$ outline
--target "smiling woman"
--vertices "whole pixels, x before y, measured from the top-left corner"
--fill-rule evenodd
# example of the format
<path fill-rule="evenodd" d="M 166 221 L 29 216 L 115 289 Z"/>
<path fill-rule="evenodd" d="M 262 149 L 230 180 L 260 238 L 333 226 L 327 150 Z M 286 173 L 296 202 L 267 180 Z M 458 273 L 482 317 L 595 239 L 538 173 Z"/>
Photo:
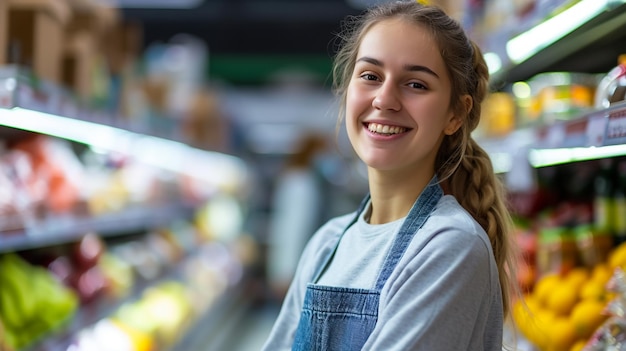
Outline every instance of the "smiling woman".
<path fill-rule="evenodd" d="M 278 318 L 263 350 L 502 350 L 504 319 L 508 312 L 514 257 L 510 243 L 511 221 L 505 206 L 502 187 L 495 175 L 489 158 L 470 136 L 479 122 L 481 103 L 487 93 L 488 71 L 479 48 L 468 39 L 459 24 L 438 8 L 421 5 L 415 1 L 395 1 L 373 7 L 355 21 L 350 21 L 334 63 L 335 88 L 342 102 L 341 111 L 351 145 L 367 168 L 369 191 L 357 211 L 331 220 L 318 230 L 306 247 Z"/>

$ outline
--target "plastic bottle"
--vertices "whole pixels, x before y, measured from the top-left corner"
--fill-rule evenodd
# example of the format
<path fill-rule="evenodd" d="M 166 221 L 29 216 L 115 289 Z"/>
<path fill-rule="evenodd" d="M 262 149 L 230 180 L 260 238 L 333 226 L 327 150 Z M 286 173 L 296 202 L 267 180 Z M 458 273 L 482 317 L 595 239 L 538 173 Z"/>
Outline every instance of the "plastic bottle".
<path fill-rule="evenodd" d="M 595 107 L 599 109 L 607 108 L 614 103 L 626 100 L 626 53 L 618 56 L 618 65 L 609 71 L 607 75 L 602 78 L 596 90 L 595 99 Z"/>

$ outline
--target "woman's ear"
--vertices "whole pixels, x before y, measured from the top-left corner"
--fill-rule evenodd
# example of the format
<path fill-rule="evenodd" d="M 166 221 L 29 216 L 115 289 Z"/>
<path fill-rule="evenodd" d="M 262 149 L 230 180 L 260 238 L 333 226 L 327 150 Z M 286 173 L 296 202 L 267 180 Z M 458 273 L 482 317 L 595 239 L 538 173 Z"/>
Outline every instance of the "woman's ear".
<path fill-rule="evenodd" d="M 451 117 L 444 131 L 445 135 L 451 135 L 455 133 L 461 126 L 464 120 L 468 116 L 473 106 L 473 100 L 470 95 L 465 94 L 461 98 L 461 106 L 463 107 L 463 111 L 459 111 L 454 113 Z"/>

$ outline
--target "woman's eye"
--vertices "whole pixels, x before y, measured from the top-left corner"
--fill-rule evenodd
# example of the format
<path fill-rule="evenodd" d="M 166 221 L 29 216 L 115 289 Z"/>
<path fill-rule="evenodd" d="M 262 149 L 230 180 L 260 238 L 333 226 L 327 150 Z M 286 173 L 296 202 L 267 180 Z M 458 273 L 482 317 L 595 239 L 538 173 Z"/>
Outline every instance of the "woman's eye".
<path fill-rule="evenodd" d="M 409 86 L 416 89 L 426 90 L 427 88 L 426 86 L 418 82 L 411 82 L 413 83 L 409 83 Z"/>
<path fill-rule="evenodd" d="M 377 76 L 376 76 L 372 74 L 366 74 L 368 73 L 361 75 L 361 79 L 362 78 L 369 81 L 374 81 L 378 80 Z"/>

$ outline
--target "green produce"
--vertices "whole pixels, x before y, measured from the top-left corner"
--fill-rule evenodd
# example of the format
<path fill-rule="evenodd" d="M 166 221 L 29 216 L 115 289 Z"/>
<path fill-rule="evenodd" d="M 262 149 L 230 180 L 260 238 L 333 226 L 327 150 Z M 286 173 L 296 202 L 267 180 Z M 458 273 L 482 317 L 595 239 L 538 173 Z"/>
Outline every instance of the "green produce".
<path fill-rule="evenodd" d="M 20 349 L 34 342 L 59 327 L 73 316 L 77 309 L 79 301 L 75 293 L 53 277 L 51 273 L 42 267 L 31 265 L 16 254 L 11 253 L 0 256 L 0 320 L 5 328 L 5 342 L 9 347 Z"/>

